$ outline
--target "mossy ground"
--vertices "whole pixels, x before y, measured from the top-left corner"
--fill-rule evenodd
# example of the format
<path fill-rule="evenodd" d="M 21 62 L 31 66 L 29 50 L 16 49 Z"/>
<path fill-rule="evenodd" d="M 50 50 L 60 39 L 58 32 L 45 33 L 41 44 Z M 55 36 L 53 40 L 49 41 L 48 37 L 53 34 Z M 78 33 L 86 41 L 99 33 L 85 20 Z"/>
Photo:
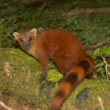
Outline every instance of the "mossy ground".
<path fill-rule="evenodd" d="M 0 50 L 0 87 L 1 95 L 0 93 L 1 97 L 3 93 L 7 94 L 13 97 L 18 101 L 20 102 L 24 101 L 26 103 L 30 103 L 28 104 L 34 105 L 35 108 L 41 110 L 48 110 L 49 103 L 48 102 L 46 98 L 46 96 L 48 92 L 48 86 L 44 87 L 42 92 L 40 91 L 39 90 L 39 89 L 41 85 L 39 82 L 39 80 L 41 73 L 41 69 L 39 61 L 18 49 L 19 50 Z M 84 103 L 81 106 L 82 110 L 101 110 L 100 103 L 99 105 L 98 97 L 101 97 L 105 109 L 108 110 L 110 109 L 110 93 L 109 95 L 110 89 L 110 81 L 108 82 L 105 80 L 99 77 L 95 80 L 90 80 L 86 79 L 82 81 L 82 82 L 72 93 L 63 105 L 62 108 L 62 110 L 71 110 L 74 108 L 75 110 L 79 109 L 77 105 L 76 97 L 80 91 L 87 87 L 90 88 L 89 95 L 88 99 L 82 102 Z M 55 78 L 56 73 L 58 74 L 55 67 L 51 68 L 48 73 L 50 75 L 49 76 L 46 81 L 52 81 L 48 79 L 52 79 L 53 82 L 57 82 L 56 79 L 50 77 L 51 71 L 54 73 L 52 73 Z M 50 96 L 53 97 L 58 86 L 58 83 L 56 83 L 55 87 L 51 87 Z M 61 76 L 59 74 L 59 81 L 61 78 Z M 52 65 L 50 64 L 49 64 L 50 66 Z"/>
<path fill-rule="evenodd" d="M 0 75 L 1 79 L 0 82 L 2 91 L 6 92 L 10 92 L 10 90 L 13 94 L 14 95 L 18 98 L 19 97 L 20 99 L 20 97 L 29 101 L 30 102 L 34 102 L 27 96 L 30 96 L 31 97 L 34 92 L 35 92 L 36 88 L 38 85 L 38 80 L 37 82 L 38 76 L 38 75 L 40 72 L 40 64 L 37 62 L 39 61 L 33 60 L 35 58 L 30 57 L 21 51 L 19 50 L 6 50 L 4 51 L 0 51 L 0 61 L 1 59 L 0 66 Z M 36 100 L 34 96 L 33 99 L 34 100 Z"/>
<path fill-rule="evenodd" d="M 39 90 L 41 85 L 41 83 L 39 83 L 39 81 L 41 74 L 41 67 L 39 61 L 34 58 L 31 56 L 18 49 L 16 50 L 17 49 L 13 50 L 7 49 L 5 50 L 0 50 L 0 89 L 1 93 L 4 93 L 12 96 L 16 98 L 17 100 L 22 101 L 23 101 L 32 105 L 35 105 L 36 108 L 40 108 L 41 110 L 45 110 L 48 108 L 48 104 L 46 98 L 47 93 L 48 89 L 48 87 L 46 88 L 44 87 L 42 92 Z M 59 83 L 58 82 L 60 78 L 61 80 L 61 75 L 58 75 L 60 73 L 56 71 L 55 67 L 50 66 L 49 70 L 49 74 L 47 77 L 47 81 L 51 81 Z M 52 76 L 49 75 L 52 73 Z M 55 86 L 58 87 L 58 84 Z M 50 65 L 52 65 L 51 62 Z M 58 76 L 56 77 L 57 74 Z M 52 77 L 54 76 L 55 78 Z"/>

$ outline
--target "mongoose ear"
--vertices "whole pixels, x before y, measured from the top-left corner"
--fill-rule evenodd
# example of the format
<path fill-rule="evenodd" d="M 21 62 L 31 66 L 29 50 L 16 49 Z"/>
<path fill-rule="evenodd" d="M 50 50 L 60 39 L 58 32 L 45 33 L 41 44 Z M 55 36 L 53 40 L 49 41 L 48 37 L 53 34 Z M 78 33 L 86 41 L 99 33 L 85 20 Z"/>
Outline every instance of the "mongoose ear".
<path fill-rule="evenodd" d="M 31 30 L 31 32 L 35 37 L 37 34 L 37 29 L 35 28 Z"/>
<path fill-rule="evenodd" d="M 14 32 L 13 34 L 16 40 L 18 40 L 18 39 L 20 35 L 18 32 Z"/>

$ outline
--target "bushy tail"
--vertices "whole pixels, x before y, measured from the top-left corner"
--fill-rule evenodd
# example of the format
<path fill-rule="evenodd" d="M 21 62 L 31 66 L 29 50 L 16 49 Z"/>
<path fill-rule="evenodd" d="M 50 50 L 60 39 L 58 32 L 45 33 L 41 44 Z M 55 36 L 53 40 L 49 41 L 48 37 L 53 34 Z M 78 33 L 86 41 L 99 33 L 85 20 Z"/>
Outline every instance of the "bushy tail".
<path fill-rule="evenodd" d="M 72 91 L 74 89 L 75 89 L 78 84 L 88 75 L 89 75 L 93 68 L 94 64 L 94 62 L 92 58 L 88 55 L 86 55 L 80 62 L 76 67 L 70 69 L 68 73 L 67 74 L 67 75 L 62 82 L 57 91 L 52 101 L 50 108 L 50 110 L 60 110 L 60 108 L 63 102 L 69 95 Z"/>

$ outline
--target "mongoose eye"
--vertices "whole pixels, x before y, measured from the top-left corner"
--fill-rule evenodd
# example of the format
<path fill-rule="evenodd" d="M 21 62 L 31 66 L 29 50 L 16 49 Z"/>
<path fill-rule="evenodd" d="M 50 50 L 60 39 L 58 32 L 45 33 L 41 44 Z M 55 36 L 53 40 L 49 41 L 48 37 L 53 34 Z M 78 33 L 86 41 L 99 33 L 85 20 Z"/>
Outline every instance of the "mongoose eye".
<path fill-rule="evenodd" d="M 31 36 L 29 40 L 32 41 L 32 37 Z"/>

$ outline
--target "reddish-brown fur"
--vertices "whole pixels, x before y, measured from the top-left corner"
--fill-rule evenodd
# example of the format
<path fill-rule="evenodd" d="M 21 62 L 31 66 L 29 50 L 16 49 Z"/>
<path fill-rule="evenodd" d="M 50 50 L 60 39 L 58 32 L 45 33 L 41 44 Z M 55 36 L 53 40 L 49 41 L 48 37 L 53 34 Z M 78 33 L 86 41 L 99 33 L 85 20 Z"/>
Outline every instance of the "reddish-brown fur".
<path fill-rule="evenodd" d="M 31 47 L 27 50 L 25 49 L 28 53 L 33 55 L 35 57 L 40 60 L 42 68 L 43 76 L 42 80 L 43 79 L 45 79 L 47 68 L 48 70 L 48 60 L 51 58 L 55 60 L 57 66 L 63 75 L 64 76 L 63 80 L 56 93 L 55 96 L 52 101 L 51 105 L 50 110 L 59 110 L 61 105 L 62 104 L 64 100 L 79 83 L 92 71 L 94 63 L 93 59 L 87 54 L 86 54 L 84 49 L 78 38 L 77 38 L 72 34 L 69 32 L 62 30 L 56 29 L 52 29 L 54 30 L 49 30 L 40 34 L 35 34 L 35 32 L 30 30 L 19 33 L 18 37 L 17 41 L 18 40 L 22 48 L 23 46 L 19 39 L 23 38 L 22 37 L 22 35 L 26 37 L 30 37 L 30 36 L 35 40 L 30 41 L 31 45 Z M 26 34 L 27 33 L 29 34 Z"/>

